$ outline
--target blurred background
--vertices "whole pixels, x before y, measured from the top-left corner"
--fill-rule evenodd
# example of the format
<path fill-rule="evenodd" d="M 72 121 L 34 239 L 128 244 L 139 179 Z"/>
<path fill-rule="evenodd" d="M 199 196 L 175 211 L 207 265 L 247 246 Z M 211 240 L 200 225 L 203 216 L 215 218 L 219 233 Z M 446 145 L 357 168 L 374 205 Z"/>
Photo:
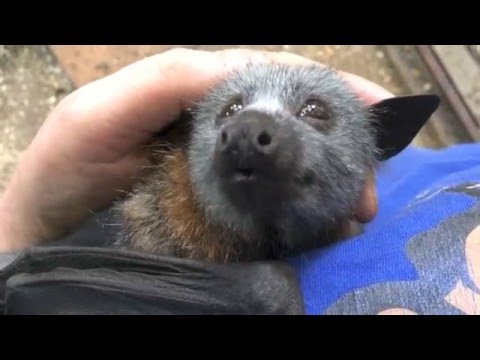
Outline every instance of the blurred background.
<path fill-rule="evenodd" d="M 381 85 L 396 95 L 435 93 L 442 97 L 441 107 L 414 141 L 417 146 L 439 148 L 455 144 L 480 140 L 480 45 L 441 46 L 387 45 L 219 45 L 122 45 L 46 46 L 0 45 L 0 194 L 8 180 L 21 154 L 26 148 L 48 114 L 62 98 L 77 87 L 107 75 L 136 60 L 176 47 L 182 47 L 207 50 L 217 50 L 236 47 L 292 52 L 318 61 L 325 62 L 332 66 L 364 77 Z"/>

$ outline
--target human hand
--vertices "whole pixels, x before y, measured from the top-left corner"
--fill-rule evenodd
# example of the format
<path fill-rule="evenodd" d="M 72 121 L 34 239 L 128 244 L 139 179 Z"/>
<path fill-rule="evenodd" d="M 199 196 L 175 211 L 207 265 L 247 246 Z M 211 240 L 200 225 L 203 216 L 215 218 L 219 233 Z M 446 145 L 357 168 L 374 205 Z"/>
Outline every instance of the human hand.
<path fill-rule="evenodd" d="M 0 251 L 18 250 L 61 235 L 75 227 L 92 212 L 107 206 L 121 193 L 129 190 L 148 162 L 145 147 L 152 137 L 180 115 L 181 111 L 192 102 L 200 99 L 205 92 L 230 69 L 248 62 L 289 62 L 298 63 L 312 61 L 293 54 L 264 52 L 237 49 L 215 52 L 175 49 L 137 62 L 111 75 L 80 88 L 64 98 L 49 116 L 24 154 L 0 202 Z M 344 74 L 345 78 L 368 105 L 393 96 L 381 87 L 355 75 Z M 366 184 L 357 214 L 358 220 L 366 222 L 373 218 L 377 211 L 374 176 Z"/>

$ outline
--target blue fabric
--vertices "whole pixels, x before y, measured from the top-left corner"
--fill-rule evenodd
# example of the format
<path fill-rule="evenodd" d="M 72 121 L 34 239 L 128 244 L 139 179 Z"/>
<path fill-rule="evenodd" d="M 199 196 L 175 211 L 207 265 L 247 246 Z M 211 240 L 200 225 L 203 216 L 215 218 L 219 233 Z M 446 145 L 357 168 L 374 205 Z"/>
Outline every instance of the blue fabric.
<path fill-rule="evenodd" d="M 442 150 L 427 150 L 410 147 L 381 166 L 377 176 L 379 211 L 374 221 L 367 225 L 365 233 L 352 239 L 336 244 L 328 248 L 312 252 L 292 259 L 292 263 L 297 267 L 308 314 L 325 314 L 328 308 L 351 292 L 377 284 L 414 281 L 419 278 L 419 271 L 417 267 L 407 255 L 407 247 L 413 238 L 437 227 L 448 219 L 472 209 L 478 201 L 476 197 L 464 192 L 447 191 L 453 187 L 463 184 L 480 183 L 480 144 L 467 144 L 450 147 Z M 438 291 L 448 291 L 452 284 L 443 282 L 433 275 L 429 277 Z M 439 271 L 438 266 L 431 271 Z"/>

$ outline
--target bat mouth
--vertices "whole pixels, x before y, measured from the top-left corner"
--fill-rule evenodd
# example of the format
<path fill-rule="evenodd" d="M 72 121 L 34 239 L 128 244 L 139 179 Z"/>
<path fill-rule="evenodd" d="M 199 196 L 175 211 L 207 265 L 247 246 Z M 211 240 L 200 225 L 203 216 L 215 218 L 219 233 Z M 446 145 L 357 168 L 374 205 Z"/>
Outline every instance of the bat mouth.
<path fill-rule="evenodd" d="M 256 178 L 256 173 L 254 169 L 252 168 L 238 168 L 235 172 L 232 177 L 233 182 L 250 182 L 255 180 Z"/>
<path fill-rule="evenodd" d="M 227 196 L 225 200 L 230 202 L 235 208 L 243 214 L 255 214 L 255 216 L 259 216 L 276 211 L 284 204 L 294 200 L 301 196 L 301 187 L 295 183 L 291 176 L 283 176 L 277 173 L 265 173 L 265 169 L 250 167 L 237 167 L 230 176 L 221 178 L 220 184 L 222 192 Z"/>

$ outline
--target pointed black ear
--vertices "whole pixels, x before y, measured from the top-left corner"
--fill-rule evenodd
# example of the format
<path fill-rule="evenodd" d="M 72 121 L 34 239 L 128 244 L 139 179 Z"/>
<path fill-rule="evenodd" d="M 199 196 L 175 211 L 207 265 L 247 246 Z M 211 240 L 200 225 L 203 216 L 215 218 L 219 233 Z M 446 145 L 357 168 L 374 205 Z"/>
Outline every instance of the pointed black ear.
<path fill-rule="evenodd" d="M 371 106 L 370 110 L 374 117 L 374 124 L 377 129 L 377 146 L 381 151 L 381 160 L 386 160 L 398 154 L 408 146 L 440 104 L 440 98 L 435 95 L 415 95 L 413 96 L 405 96 L 386 99 Z"/>

